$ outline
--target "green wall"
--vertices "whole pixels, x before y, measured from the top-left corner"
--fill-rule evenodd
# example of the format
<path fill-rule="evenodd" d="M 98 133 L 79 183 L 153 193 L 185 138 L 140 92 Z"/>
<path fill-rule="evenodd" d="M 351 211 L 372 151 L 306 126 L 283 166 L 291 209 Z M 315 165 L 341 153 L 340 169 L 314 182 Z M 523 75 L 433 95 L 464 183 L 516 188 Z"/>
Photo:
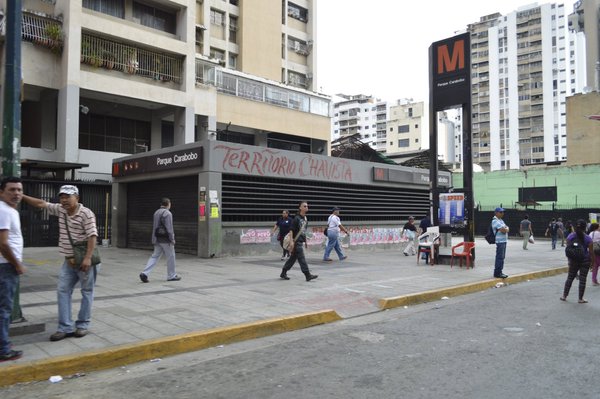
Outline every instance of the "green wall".
<path fill-rule="evenodd" d="M 518 187 L 527 187 L 557 186 L 558 199 L 556 205 L 561 208 L 572 207 L 600 207 L 600 165 L 571 166 L 551 166 L 535 168 L 524 170 L 515 170 L 474 173 L 474 179 L 473 184 L 474 188 L 475 204 L 484 207 L 498 206 L 513 207 L 518 200 Z M 463 188 L 463 173 L 454 173 L 452 177 L 454 188 Z M 544 206 L 552 203 L 543 202 Z"/>

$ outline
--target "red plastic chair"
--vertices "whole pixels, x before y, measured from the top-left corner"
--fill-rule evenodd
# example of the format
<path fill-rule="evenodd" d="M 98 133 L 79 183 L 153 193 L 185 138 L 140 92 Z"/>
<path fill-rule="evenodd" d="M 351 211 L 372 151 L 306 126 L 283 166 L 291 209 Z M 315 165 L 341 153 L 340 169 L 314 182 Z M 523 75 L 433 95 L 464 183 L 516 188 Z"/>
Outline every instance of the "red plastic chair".
<path fill-rule="evenodd" d="M 475 246 L 475 242 L 462 242 L 452 247 L 451 268 L 453 267 L 453 263 L 454 257 L 458 257 L 460 261 L 460 267 L 462 267 L 462 259 L 465 258 L 466 260 L 466 268 L 473 267 L 471 264 L 473 256 L 473 250 Z M 456 250 L 462 246 L 462 251 L 458 251 Z"/>

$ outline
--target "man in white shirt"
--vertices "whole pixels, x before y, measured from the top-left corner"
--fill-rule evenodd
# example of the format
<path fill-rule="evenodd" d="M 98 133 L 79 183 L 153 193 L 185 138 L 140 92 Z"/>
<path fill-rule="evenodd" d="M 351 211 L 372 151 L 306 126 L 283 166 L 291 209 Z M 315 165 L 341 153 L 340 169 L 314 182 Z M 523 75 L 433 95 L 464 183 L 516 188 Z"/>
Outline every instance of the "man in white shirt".
<path fill-rule="evenodd" d="M 333 260 L 329 256 L 332 250 L 335 250 L 340 260 L 344 260 L 348 257 L 343 254 L 339 242 L 339 238 L 340 230 L 349 235 L 348 231 L 345 228 L 341 223 L 339 216 L 340 208 L 334 207 L 332 210 L 332 214 L 328 217 L 327 234 L 328 242 L 325 250 L 323 260 L 329 262 Z"/>
<path fill-rule="evenodd" d="M 23 352 L 11 348 L 8 334 L 15 293 L 19 280 L 19 276 L 26 271 L 22 263 L 23 241 L 19 214 L 16 208 L 22 199 L 23 191 L 21 179 L 16 177 L 9 177 L 2 180 L 0 184 L 0 299 L 0 362 L 19 359 Z"/>

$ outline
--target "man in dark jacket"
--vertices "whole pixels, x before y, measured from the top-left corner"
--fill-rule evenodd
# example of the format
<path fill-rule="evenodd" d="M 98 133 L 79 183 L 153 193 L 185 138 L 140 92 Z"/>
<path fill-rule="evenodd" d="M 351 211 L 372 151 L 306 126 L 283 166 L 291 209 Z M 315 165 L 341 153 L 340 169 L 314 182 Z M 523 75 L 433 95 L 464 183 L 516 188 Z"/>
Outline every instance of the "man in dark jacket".
<path fill-rule="evenodd" d="M 294 247 L 289 258 L 284 265 L 280 275 L 281 279 L 288 280 L 287 271 L 289 271 L 298 259 L 302 271 L 306 278 L 307 282 L 317 278 L 319 276 L 310 274 L 309 268 L 304 255 L 304 250 L 307 246 L 306 239 L 306 230 L 308 226 L 308 221 L 306 215 L 308 211 L 308 205 L 306 201 L 302 201 L 299 205 L 299 210 L 293 220 L 291 230 L 293 233 L 293 239 L 295 240 Z"/>

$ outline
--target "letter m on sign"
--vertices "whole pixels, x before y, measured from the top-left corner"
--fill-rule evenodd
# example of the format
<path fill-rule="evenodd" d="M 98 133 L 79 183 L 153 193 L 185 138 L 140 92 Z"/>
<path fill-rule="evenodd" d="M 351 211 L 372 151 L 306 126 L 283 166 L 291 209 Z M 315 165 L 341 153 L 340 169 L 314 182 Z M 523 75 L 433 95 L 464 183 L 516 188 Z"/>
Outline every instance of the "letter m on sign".
<path fill-rule="evenodd" d="M 455 71 L 459 69 L 464 69 L 465 65 L 465 43 L 463 39 L 455 41 L 451 53 L 450 52 L 448 44 L 440 45 L 437 49 L 437 75 Z"/>

